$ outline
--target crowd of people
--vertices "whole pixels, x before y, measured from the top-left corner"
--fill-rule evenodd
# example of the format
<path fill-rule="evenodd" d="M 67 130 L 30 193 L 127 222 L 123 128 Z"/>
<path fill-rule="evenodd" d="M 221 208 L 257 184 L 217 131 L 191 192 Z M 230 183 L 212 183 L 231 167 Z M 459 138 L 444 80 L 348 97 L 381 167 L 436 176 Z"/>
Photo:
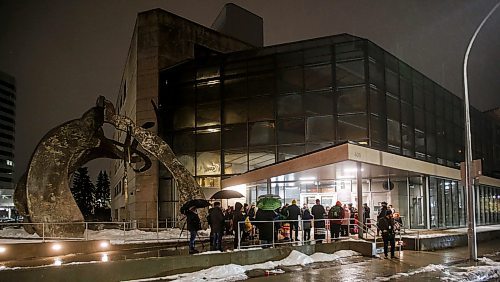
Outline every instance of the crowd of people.
<path fill-rule="evenodd" d="M 308 243 L 311 239 L 311 230 L 314 226 L 314 239 L 318 244 L 323 242 L 328 228 L 333 241 L 343 236 L 347 236 L 358 233 L 358 211 L 351 203 L 343 204 L 339 201 L 332 207 L 324 207 L 318 198 L 310 210 L 306 203 L 300 209 L 295 200 L 275 210 L 269 210 L 257 209 L 254 203 L 251 204 L 236 202 L 234 206 L 230 206 L 226 209 L 222 209 L 220 202 L 214 202 L 208 213 L 207 220 L 210 227 L 210 242 L 211 250 L 223 251 L 222 239 L 224 235 L 234 235 L 233 247 L 237 249 L 242 242 L 254 239 L 257 233 L 261 245 L 268 247 L 279 240 L 290 241 L 299 241 L 299 226 L 303 231 L 303 240 Z M 390 205 L 385 202 L 381 202 L 382 206 L 377 216 L 377 232 L 381 230 L 384 243 L 384 255 L 388 256 L 388 245 L 391 245 L 391 257 L 394 257 L 395 243 L 395 234 L 402 224 L 401 218 Z M 195 242 L 197 231 L 201 229 L 201 223 L 194 207 L 186 211 L 187 229 L 190 234 L 189 248 L 191 253 L 197 253 Z M 363 221 L 362 228 L 371 229 L 371 210 L 365 202 L 363 208 Z"/>

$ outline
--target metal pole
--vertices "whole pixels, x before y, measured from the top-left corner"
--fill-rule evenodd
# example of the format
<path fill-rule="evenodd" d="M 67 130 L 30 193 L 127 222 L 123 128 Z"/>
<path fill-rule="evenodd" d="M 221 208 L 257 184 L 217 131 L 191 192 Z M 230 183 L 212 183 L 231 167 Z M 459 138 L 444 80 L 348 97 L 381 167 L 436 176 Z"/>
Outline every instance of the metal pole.
<path fill-rule="evenodd" d="M 358 162 L 357 165 L 357 180 L 356 178 L 357 184 L 357 196 L 358 200 L 357 204 L 358 214 L 358 238 L 361 239 L 363 238 L 363 226 L 364 222 L 363 205 L 362 200 L 363 202 L 362 191 L 362 170 L 361 172 L 362 167 L 360 162 Z"/>
<path fill-rule="evenodd" d="M 464 77 L 464 96 L 466 129 L 465 136 L 466 151 L 465 164 L 465 184 L 467 192 L 466 196 L 468 212 L 467 218 L 468 234 L 468 244 L 470 259 L 473 260 L 477 260 L 477 248 L 476 233 L 475 229 L 476 225 L 475 218 L 475 202 L 474 189 L 471 177 L 472 151 L 470 122 L 469 101 L 469 97 L 467 73 L 467 67 L 470 51 L 477 35 L 484 24 L 495 10 L 500 6 L 500 2 L 494 6 L 480 24 L 471 38 L 464 57 L 463 73 Z"/>

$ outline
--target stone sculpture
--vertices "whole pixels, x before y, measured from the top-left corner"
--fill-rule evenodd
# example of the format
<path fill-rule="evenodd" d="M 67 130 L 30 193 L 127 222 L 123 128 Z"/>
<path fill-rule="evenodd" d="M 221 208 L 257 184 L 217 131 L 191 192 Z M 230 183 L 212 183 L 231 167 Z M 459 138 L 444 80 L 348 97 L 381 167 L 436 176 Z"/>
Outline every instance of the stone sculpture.
<path fill-rule="evenodd" d="M 168 144 L 152 132 L 134 124 L 130 118 L 116 114 L 113 104 L 101 96 L 97 101 L 97 105 L 85 113 L 81 118 L 67 122 L 53 129 L 45 135 L 37 146 L 31 158 L 28 169 L 18 183 L 14 195 L 15 206 L 23 217 L 26 223 L 48 223 L 44 226 L 40 224 L 23 225 L 27 232 L 50 237 L 82 237 L 85 227 L 83 223 L 84 219 L 71 193 L 69 180 L 72 173 L 89 161 L 98 158 L 124 159 L 131 163 L 143 162 L 143 166 L 133 171 L 140 172 L 146 171 L 151 166 L 151 162 L 147 155 L 137 149 L 138 146 L 151 155 L 157 158 L 172 174 L 178 185 L 181 204 L 191 199 L 204 197 L 201 189 L 191 174 L 177 159 Z M 117 129 L 127 133 L 127 140 L 124 144 L 105 138 L 102 127 L 104 123 L 109 123 Z M 204 219 L 206 210 L 202 210 L 199 217 Z"/>

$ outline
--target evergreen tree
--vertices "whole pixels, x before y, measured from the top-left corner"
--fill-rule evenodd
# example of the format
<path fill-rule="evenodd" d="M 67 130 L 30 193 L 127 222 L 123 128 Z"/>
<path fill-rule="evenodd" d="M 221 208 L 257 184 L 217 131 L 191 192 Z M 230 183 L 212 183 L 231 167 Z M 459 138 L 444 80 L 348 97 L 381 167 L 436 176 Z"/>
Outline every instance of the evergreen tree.
<path fill-rule="evenodd" d="M 93 183 L 92 183 L 88 174 L 88 167 L 81 167 L 74 173 L 73 180 L 73 184 L 71 188 L 71 191 L 75 200 L 83 215 L 86 220 L 92 217 L 93 213 L 94 201 L 95 188 Z"/>
<path fill-rule="evenodd" d="M 98 175 L 97 180 L 95 192 L 95 208 L 109 208 L 110 204 L 110 183 L 109 178 L 106 172 L 107 171 L 100 171 Z"/>

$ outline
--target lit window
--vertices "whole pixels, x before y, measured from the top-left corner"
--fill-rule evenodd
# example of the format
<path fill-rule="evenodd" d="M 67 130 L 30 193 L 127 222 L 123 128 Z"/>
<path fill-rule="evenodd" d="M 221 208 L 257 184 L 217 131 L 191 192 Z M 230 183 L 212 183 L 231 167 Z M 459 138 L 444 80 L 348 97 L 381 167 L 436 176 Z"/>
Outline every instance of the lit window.
<path fill-rule="evenodd" d="M 6 160 L 6 164 L 9 166 L 13 166 L 13 161 L 9 160 Z"/>

